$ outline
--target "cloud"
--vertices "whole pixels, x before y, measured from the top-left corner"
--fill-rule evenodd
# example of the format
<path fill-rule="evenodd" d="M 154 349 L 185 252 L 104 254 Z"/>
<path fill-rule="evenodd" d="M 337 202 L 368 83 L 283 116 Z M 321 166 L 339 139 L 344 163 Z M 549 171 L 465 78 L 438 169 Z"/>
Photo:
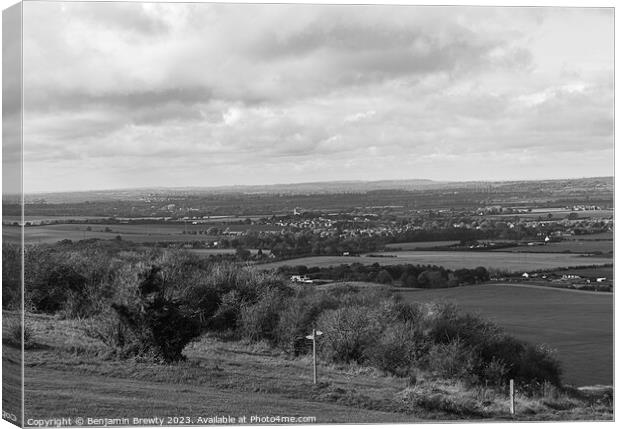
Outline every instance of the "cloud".
<path fill-rule="evenodd" d="M 358 122 L 373 117 L 376 113 L 376 111 L 372 110 L 368 110 L 370 111 L 356 113 L 356 114 L 349 115 L 345 117 L 344 122 Z"/>
<path fill-rule="evenodd" d="M 540 158 L 565 160 L 544 173 L 559 177 L 573 174 L 578 148 L 589 148 L 587 171 L 611 175 L 614 165 L 604 156 L 613 146 L 613 43 L 613 11 L 531 8 L 190 4 L 30 2 L 24 5 L 25 152 L 34 172 L 26 186 L 33 190 L 53 189 L 76 185 L 50 172 L 62 165 L 80 175 L 83 187 L 107 187 L 104 171 L 135 184 L 186 185 L 372 178 L 401 178 L 472 179 L 486 171 L 495 178 L 514 178 L 536 173 L 523 167 L 535 152 Z M 160 177 L 150 172 L 160 167 L 171 173 Z M 65 160 L 79 160 L 80 166 L 69 167 Z M 502 167 L 487 168 L 495 162 Z"/>

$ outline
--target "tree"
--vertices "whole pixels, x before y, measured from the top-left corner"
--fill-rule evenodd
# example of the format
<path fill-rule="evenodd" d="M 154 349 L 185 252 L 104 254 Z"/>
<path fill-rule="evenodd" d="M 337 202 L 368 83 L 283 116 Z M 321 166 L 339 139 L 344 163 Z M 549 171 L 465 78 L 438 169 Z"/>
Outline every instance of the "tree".
<path fill-rule="evenodd" d="M 418 283 L 420 287 L 431 288 L 442 288 L 447 286 L 447 279 L 443 277 L 441 272 L 437 271 L 425 270 L 418 276 Z"/>
<path fill-rule="evenodd" d="M 251 252 L 248 250 L 241 247 L 238 247 L 236 250 L 236 257 L 242 260 L 246 260 L 250 258 L 251 256 Z"/>
<path fill-rule="evenodd" d="M 389 284 L 393 282 L 393 278 L 392 277 L 387 270 L 383 269 L 377 274 L 376 281 L 379 283 L 385 284 Z"/>
<path fill-rule="evenodd" d="M 183 360 L 182 350 L 193 338 L 199 335 L 199 325 L 197 321 L 185 314 L 179 303 L 172 298 L 172 292 L 167 290 L 160 268 L 156 266 L 152 267 L 140 275 L 140 282 L 137 286 L 137 293 L 134 301 L 126 304 L 111 304 L 124 328 L 132 334 L 129 347 L 134 354 L 150 353 L 165 362 L 171 362 Z M 120 347 L 125 346 L 124 341 L 121 341 Z"/>

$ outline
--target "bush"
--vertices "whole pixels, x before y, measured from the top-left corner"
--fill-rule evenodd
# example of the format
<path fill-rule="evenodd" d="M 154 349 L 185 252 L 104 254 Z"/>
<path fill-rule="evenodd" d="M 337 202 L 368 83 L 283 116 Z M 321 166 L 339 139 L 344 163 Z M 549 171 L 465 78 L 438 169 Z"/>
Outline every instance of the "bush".
<path fill-rule="evenodd" d="M 319 317 L 324 311 L 334 309 L 338 307 L 338 301 L 334 297 L 323 291 L 310 291 L 299 289 L 297 294 L 289 298 L 283 303 L 277 330 L 277 340 L 278 344 L 283 350 L 296 355 L 310 351 L 310 342 L 305 338 L 312 330 L 316 326 L 316 322 Z"/>
<path fill-rule="evenodd" d="M 427 353 L 429 344 L 425 336 L 410 322 L 397 321 L 382 332 L 376 343 L 370 345 L 365 352 L 365 357 L 370 365 L 394 375 L 401 376 L 407 376 L 415 373 L 415 368 L 419 360 L 423 356 Z"/>
<path fill-rule="evenodd" d="M 478 381 L 475 373 L 478 357 L 473 349 L 459 339 L 455 339 L 447 343 L 438 343 L 431 346 L 428 353 L 426 365 L 428 369 L 437 374 L 447 378 L 458 379 L 473 383 Z"/>
<path fill-rule="evenodd" d="M 21 250 L 20 246 L 7 243 L 3 243 L 2 248 L 2 303 L 3 309 L 18 310 L 21 306 L 22 291 L 21 284 Z"/>
<path fill-rule="evenodd" d="M 509 378 L 508 375 L 509 370 L 505 363 L 501 360 L 495 357 L 493 357 L 489 362 L 484 365 L 482 369 L 481 380 L 482 381 L 493 386 L 504 386 Z"/>
<path fill-rule="evenodd" d="M 21 348 L 23 339 L 24 349 L 29 349 L 35 347 L 32 329 L 26 324 L 23 330 L 23 338 L 22 335 L 22 326 L 21 320 L 16 320 L 9 322 L 7 328 L 7 336 L 5 340 L 6 343 L 14 347 Z"/>
<path fill-rule="evenodd" d="M 239 330 L 242 337 L 253 341 L 257 341 L 264 339 L 275 343 L 277 334 L 277 329 L 282 301 L 282 297 L 276 290 L 270 290 L 263 295 L 256 303 L 243 305 L 240 313 Z"/>
<path fill-rule="evenodd" d="M 472 362 L 468 361 L 469 378 L 460 373 L 459 378 L 482 382 L 493 385 L 501 385 L 505 383 L 506 378 L 512 378 L 524 385 L 530 383 L 541 383 L 546 381 L 556 384 L 560 383 L 561 368 L 559 362 L 548 349 L 530 345 L 505 334 L 503 330 L 493 323 L 485 320 L 476 315 L 466 314 L 461 314 L 453 304 L 430 305 L 428 316 L 425 321 L 429 335 L 434 343 L 447 345 L 456 342 L 471 351 Z M 450 367 L 449 358 L 441 364 Z"/>
<path fill-rule="evenodd" d="M 67 265 L 58 265 L 46 272 L 44 277 L 27 289 L 29 293 L 29 298 L 36 310 L 47 313 L 53 313 L 67 309 L 72 316 L 74 311 L 79 311 L 80 306 L 84 293 L 86 279 L 71 267 Z"/>
<path fill-rule="evenodd" d="M 437 393 L 429 395 L 416 395 L 414 399 L 414 404 L 426 410 L 434 413 L 439 412 L 443 412 L 462 417 L 483 417 L 484 413 L 473 399 L 469 398 L 451 395 L 446 395 L 442 393 Z"/>
<path fill-rule="evenodd" d="M 363 363 L 365 359 L 365 349 L 377 341 L 380 334 L 380 327 L 375 314 L 370 308 L 361 306 L 347 306 L 325 312 L 318 318 L 317 326 L 324 334 L 319 344 L 319 349 L 322 356 L 328 360 L 336 362 L 352 362 Z"/>
<path fill-rule="evenodd" d="M 136 296 L 132 303 L 124 304 L 112 304 L 112 308 L 115 310 L 123 329 L 118 331 L 128 333 L 127 338 L 121 338 L 120 345 L 124 354 L 131 353 L 137 355 L 150 355 L 165 362 L 173 362 L 183 359 L 182 352 L 186 344 L 199 334 L 199 323 L 181 312 L 179 304 L 166 295 L 166 289 L 158 267 L 153 267 L 141 275 L 141 280 L 136 289 Z"/>
<path fill-rule="evenodd" d="M 237 321 L 244 303 L 243 298 L 237 290 L 232 290 L 222 295 L 219 299 L 219 305 L 216 306 L 216 310 L 212 317 L 211 317 L 207 326 L 212 329 L 218 331 L 235 330 L 237 327 Z"/>
<path fill-rule="evenodd" d="M 515 375 L 515 379 L 522 384 L 528 384 L 539 385 L 548 382 L 556 386 L 561 385 L 561 374 L 562 372 L 560 364 L 555 355 L 554 351 L 543 345 L 535 346 L 531 345 L 527 345 L 522 353 L 519 357 L 518 369 Z"/>

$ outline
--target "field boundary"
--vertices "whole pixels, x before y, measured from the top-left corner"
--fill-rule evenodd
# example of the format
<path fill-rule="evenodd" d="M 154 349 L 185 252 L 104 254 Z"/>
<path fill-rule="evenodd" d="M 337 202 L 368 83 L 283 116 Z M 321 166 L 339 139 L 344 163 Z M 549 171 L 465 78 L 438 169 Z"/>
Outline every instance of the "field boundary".
<path fill-rule="evenodd" d="M 506 283 L 490 282 L 485 284 L 493 286 L 507 286 L 527 288 L 538 289 L 552 290 L 566 292 L 578 293 L 582 294 L 603 295 L 609 295 L 613 296 L 613 292 L 596 291 L 592 291 L 575 289 L 564 287 L 558 287 L 539 285 L 534 284 L 514 283 Z M 474 287 L 478 285 L 472 285 L 470 286 L 462 286 L 465 287 Z"/>

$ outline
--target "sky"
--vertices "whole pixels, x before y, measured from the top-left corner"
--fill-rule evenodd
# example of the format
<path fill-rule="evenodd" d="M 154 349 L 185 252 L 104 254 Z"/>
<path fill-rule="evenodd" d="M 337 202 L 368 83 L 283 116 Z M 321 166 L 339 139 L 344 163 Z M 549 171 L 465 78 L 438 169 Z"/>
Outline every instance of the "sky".
<path fill-rule="evenodd" d="M 454 180 L 508 180 L 613 176 L 613 9 L 591 8 L 276 5 L 26 2 L 23 9 L 24 153 L 24 189 L 26 193 L 156 186 L 209 186 L 351 180 L 413 179 Z"/>

